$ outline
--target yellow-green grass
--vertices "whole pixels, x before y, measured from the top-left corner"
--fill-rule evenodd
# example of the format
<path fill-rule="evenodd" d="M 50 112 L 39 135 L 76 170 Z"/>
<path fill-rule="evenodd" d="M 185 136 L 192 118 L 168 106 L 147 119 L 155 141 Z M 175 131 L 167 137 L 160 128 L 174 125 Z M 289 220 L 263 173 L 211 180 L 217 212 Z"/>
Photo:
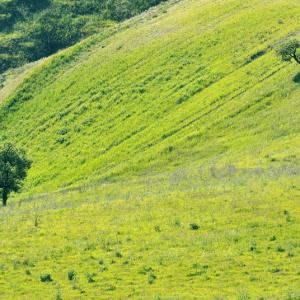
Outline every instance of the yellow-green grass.
<path fill-rule="evenodd" d="M 0 103 L 9 97 L 16 89 L 22 82 L 24 80 L 29 76 L 30 76 L 30 72 L 34 69 L 35 66 L 43 62 L 45 60 L 43 59 L 36 62 L 22 66 L 22 67 L 8 71 L 1 76 L 3 76 L 3 80 L 0 84 Z"/>
<path fill-rule="evenodd" d="M 161 171 L 179 165 L 216 158 L 225 162 L 232 161 L 243 166 L 254 166 L 258 163 L 268 163 L 270 159 L 278 160 L 279 165 L 284 159 L 298 164 L 299 146 L 299 83 L 292 80 L 299 70 L 296 65 L 282 63 L 275 55 L 271 47 L 299 30 L 300 4 L 293 1 L 254 1 L 249 4 L 242 1 L 184 1 L 168 7 L 168 11 L 137 21 L 127 22 L 125 28 L 108 37 L 94 37 L 58 55 L 38 66 L 32 76 L 25 80 L 1 109 L 0 132 L 2 139 L 10 140 L 26 148 L 34 163 L 26 185 L 27 190 L 41 192 L 94 180 L 131 176 L 146 171 Z"/>
<path fill-rule="evenodd" d="M 231 165 L 223 169 L 213 164 L 208 168 L 199 166 L 193 169 L 179 169 L 171 173 L 111 184 L 87 187 L 72 191 L 45 195 L 40 198 L 24 199 L 8 209 L 0 211 L 0 237 L 1 241 L 0 272 L 0 299 L 56 299 L 59 294 L 64 299 L 270 299 L 299 299 L 300 266 L 299 221 L 299 177 L 291 167 L 260 169 L 239 169 Z M 53 281 L 44 283 L 39 280 L 42 274 L 50 274 Z M 73 270 L 76 274 L 76 280 L 69 280 L 68 275 Z M 198 224 L 199 230 L 191 230 L 191 224 Z"/>
<path fill-rule="evenodd" d="M 8 209 L 0 210 L 0 299 L 59 299 L 58 294 L 65 299 L 299 299 L 300 276 L 299 179 L 300 120 L 299 107 L 300 91 L 298 65 L 282 63 L 276 56 L 273 47 L 290 36 L 297 36 L 299 30 L 300 2 L 287 0 L 246 2 L 234 0 L 204 1 L 185 0 L 174 4 L 167 4 L 61 52 L 32 68 L 25 79 L 0 106 L 0 142 L 9 140 L 26 149 L 34 163 L 22 193 L 11 197 Z M 50 273 L 54 281 L 46 283 L 40 281 L 40 275 Z M 78 275 L 76 281 L 68 279 L 68 272 L 74 270 Z M 197 231 L 189 227 L 194 223 L 200 227 Z"/>

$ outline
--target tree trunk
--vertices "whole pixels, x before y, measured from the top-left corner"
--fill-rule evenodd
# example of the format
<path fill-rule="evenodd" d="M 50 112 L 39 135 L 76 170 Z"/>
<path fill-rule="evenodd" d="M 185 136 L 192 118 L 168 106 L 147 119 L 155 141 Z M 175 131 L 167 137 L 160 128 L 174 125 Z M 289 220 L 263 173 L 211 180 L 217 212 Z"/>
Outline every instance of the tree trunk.
<path fill-rule="evenodd" d="M 3 190 L 2 199 L 3 208 L 4 206 L 5 208 L 7 204 L 8 194 L 6 190 Z"/>
<path fill-rule="evenodd" d="M 295 56 L 295 59 L 298 64 L 300 64 L 300 58 L 297 57 L 299 56 Z"/>
<path fill-rule="evenodd" d="M 297 47 L 294 51 L 293 55 L 292 56 L 297 63 L 300 64 L 300 58 L 298 58 L 297 51 Z"/>

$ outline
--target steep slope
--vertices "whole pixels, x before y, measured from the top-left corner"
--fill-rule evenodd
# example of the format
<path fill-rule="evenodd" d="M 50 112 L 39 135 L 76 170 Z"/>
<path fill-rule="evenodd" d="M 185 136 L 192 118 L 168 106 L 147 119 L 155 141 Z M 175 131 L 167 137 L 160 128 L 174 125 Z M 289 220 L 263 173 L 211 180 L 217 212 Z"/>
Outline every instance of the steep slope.
<path fill-rule="evenodd" d="M 248 166 L 267 163 L 271 160 L 298 162 L 299 140 L 299 83 L 292 81 L 297 72 L 297 66 L 280 62 L 272 51 L 272 46 L 299 30 L 299 3 L 292 1 L 259 1 L 249 4 L 238 1 L 185 1 L 170 8 L 169 12 L 151 20 L 136 22 L 108 38 L 97 38 L 88 52 L 84 51 L 90 41 L 62 53 L 39 67 L 1 107 L 1 137 L 26 147 L 34 162 L 27 186 L 42 191 L 71 185 L 89 180 L 108 179 L 117 176 L 130 175 L 141 171 L 160 170 L 177 165 L 212 159 L 225 163 L 229 161 Z"/>

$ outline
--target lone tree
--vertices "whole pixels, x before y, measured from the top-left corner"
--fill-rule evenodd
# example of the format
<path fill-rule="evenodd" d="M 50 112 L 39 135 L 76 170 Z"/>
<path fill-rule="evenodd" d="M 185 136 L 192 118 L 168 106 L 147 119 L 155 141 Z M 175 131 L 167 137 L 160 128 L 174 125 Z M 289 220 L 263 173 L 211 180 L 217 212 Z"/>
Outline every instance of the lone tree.
<path fill-rule="evenodd" d="M 12 144 L 8 143 L 0 148 L 0 195 L 2 192 L 2 201 L 3 207 L 6 207 L 8 197 L 11 192 L 18 192 L 21 186 L 22 182 L 25 178 L 27 174 L 27 172 L 31 165 L 31 161 L 27 159 L 24 151 L 16 148 Z"/>
<path fill-rule="evenodd" d="M 282 58 L 283 61 L 290 61 L 295 60 L 299 65 L 300 63 L 300 41 L 299 41 L 295 39 L 291 40 L 282 44 L 277 50 L 278 55 Z"/>

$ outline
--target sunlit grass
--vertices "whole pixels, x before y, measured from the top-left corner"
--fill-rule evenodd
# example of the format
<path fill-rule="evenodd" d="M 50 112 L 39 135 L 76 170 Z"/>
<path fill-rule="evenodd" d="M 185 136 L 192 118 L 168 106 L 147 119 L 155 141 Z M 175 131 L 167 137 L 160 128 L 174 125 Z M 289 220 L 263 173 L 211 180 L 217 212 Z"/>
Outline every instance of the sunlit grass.
<path fill-rule="evenodd" d="M 299 292 L 299 220 L 299 175 L 288 166 L 278 169 L 271 167 L 264 169 L 239 169 L 232 165 L 222 168 L 212 165 L 208 168 L 201 166 L 194 169 L 179 169 L 171 173 L 145 177 L 135 180 L 107 185 L 92 186 L 73 191 L 66 191 L 34 199 L 25 199 L 21 202 L 17 202 L 9 209 L 1 212 L 0 236 L 1 240 L 1 295 L 5 295 L 5 299 L 15 299 L 13 295 L 30 295 L 40 299 L 46 297 L 53 300 L 58 290 L 63 299 L 126 299 L 212 299 L 216 297 L 223 299 L 264 299 L 285 299 L 290 294 Z M 41 282 L 40 276 L 51 274 L 52 282 Z M 76 278 L 70 280 L 67 272 L 76 272 Z"/>
<path fill-rule="evenodd" d="M 297 66 L 284 64 L 276 57 L 271 47 L 298 29 L 299 6 L 288 1 L 268 2 L 255 1 L 250 5 L 237 1 L 222 1 L 217 5 L 211 1 L 187 1 L 169 7 L 169 13 L 161 13 L 155 18 L 133 20 L 114 34 L 105 32 L 55 56 L 37 67 L 33 75 L 24 82 L 1 110 L 1 140 L 10 140 L 26 148 L 34 163 L 26 186 L 27 190 L 41 192 L 97 180 L 110 180 L 120 176 L 126 178 L 147 170 L 156 170 L 160 172 L 178 165 L 184 165 L 213 158 L 246 166 L 255 166 L 259 163 L 269 164 L 270 159 L 291 160 L 298 164 L 299 144 L 299 115 L 298 110 L 299 84 L 292 79 L 297 73 Z M 263 56 L 254 56 L 262 50 Z"/>
<path fill-rule="evenodd" d="M 0 299 L 192 299 L 299 299 L 300 266 L 299 221 L 299 168 L 300 130 L 298 65 L 282 63 L 276 56 L 273 47 L 299 30 L 300 6 L 294 1 L 203 1 L 186 0 L 173 5 L 168 4 L 125 23 L 118 28 L 93 37 L 44 61 L 30 70 L 24 82 L 13 92 L 12 85 L 5 86 L 10 95 L 0 106 L 0 142 L 9 140 L 26 149 L 34 163 L 22 193 L 11 197 L 8 209 L 0 210 Z"/>

